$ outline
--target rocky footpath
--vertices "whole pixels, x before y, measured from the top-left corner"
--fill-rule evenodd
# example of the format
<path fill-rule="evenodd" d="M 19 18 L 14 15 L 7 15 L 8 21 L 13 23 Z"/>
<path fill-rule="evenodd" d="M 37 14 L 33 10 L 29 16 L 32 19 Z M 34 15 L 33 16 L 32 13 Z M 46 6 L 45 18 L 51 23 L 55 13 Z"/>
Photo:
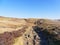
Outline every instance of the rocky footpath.
<path fill-rule="evenodd" d="M 24 19 L 12 18 L 4 17 L 0 17 L 0 45 L 60 45 L 60 22 L 58 20 L 54 21 L 56 20 L 44 19 L 34 19 L 32 18 L 28 19 Z"/>

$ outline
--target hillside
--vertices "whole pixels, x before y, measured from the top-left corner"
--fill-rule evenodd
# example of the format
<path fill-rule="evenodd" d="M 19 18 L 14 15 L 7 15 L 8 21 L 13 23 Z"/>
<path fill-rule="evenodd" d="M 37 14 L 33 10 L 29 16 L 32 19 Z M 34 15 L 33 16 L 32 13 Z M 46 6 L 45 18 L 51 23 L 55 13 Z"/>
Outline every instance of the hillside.
<path fill-rule="evenodd" d="M 0 16 L 0 45 L 60 45 L 60 21 L 56 20 L 44 19 L 40 19 L 34 18 L 36 19 L 32 18 L 26 19 L 17 18 L 3 17 Z"/>

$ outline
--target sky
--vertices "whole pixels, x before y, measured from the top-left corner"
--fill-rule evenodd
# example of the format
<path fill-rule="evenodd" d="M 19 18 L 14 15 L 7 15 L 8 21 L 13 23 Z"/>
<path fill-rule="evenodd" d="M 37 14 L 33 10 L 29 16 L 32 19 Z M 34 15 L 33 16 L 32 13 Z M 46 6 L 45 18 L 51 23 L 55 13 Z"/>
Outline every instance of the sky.
<path fill-rule="evenodd" d="M 23 18 L 43 18 L 56 19 L 60 19 L 60 0 L 0 0 L 0 16 L 10 17 Z"/>

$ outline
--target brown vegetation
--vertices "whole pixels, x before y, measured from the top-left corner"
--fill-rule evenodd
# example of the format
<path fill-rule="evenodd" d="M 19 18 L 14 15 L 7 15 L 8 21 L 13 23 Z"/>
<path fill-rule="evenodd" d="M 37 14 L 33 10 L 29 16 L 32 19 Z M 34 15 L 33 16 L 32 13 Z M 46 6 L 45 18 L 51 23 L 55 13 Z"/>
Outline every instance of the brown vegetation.
<path fill-rule="evenodd" d="M 24 29 L 20 30 L 11 32 L 5 32 L 2 34 L 0 34 L 0 45 L 13 45 L 14 41 L 14 39 L 21 36 L 25 31 Z"/>

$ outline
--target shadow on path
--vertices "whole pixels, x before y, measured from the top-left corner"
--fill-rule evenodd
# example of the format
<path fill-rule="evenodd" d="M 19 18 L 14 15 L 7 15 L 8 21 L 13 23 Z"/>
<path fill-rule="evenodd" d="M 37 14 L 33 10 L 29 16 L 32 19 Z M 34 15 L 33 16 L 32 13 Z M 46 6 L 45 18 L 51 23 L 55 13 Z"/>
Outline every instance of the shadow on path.
<path fill-rule="evenodd" d="M 49 35 L 48 32 L 44 31 L 42 33 L 41 29 L 36 26 L 36 27 L 33 28 L 36 33 L 37 33 L 40 38 L 41 42 L 40 40 L 40 45 L 50 45 L 49 42 L 47 34 L 48 35 Z"/>

